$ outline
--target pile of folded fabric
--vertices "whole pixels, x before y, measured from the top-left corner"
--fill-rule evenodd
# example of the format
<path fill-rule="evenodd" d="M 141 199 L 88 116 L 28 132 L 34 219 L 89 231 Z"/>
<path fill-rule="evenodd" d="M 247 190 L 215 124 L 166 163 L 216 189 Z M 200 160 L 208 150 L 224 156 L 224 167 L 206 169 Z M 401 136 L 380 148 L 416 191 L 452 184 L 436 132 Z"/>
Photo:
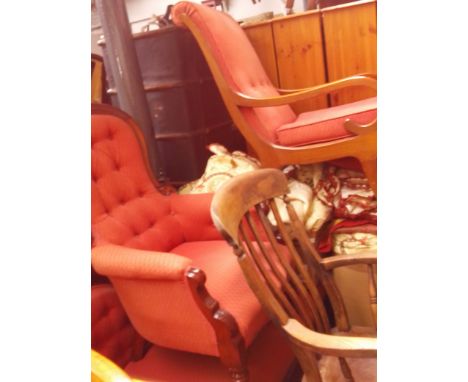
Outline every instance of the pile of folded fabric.
<path fill-rule="evenodd" d="M 311 186 L 313 193 L 313 198 L 311 204 L 311 213 L 305 226 L 313 227 L 311 234 L 319 251 L 323 256 L 332 255 L 349 255 L 359 253 L 377 251 L 377 205 L 375 196 L 369 186 L 363 172 L 347 170 L 327 163 L 310 166 L 302 166 L 293 171 L 295 178 Z M 350 322 L 354 325 L 363 326 L 372 326 L 374 322 L 369 303 L 367 267 L 357 265 L 335 269 L 334 274 L 336 285 L 340 289 Z"/>
<path fill-rule="evenodd" d="M 239 174 L 260 168 L 260 164 L 258 160 L 249 156 L 241 151 L 235 151 L 231 153 L 223 146 L 219 144 L 214 143 L 207 146 L 207 149 L 214 154 L 208 159 L 204 174 L 200 178 L 182 186 L 178 191 L 179 194 L 188 194 L 209 193 L 214 192 L 226 181 Z"/>
<path fill-rule="evenodd" d="M 319 251 L 324 254 L 332 252 L 336 254 L 350 254 L 359 252 L 376 250 L 377 238 L 377 202 L 374 194 L 368 184 L 367 180 L 362 172 L 340 168 L 327 163 L 315 165 L 301 166 L 295 171 L 294 178 L 309 185 L 313 190 L 312 210 L 307 225 L 313 228 L 313 234 L 316 234 Z"/>
<path fill-rule="evenodd" d="M 328 163 L 309 165 L 289 166 L 285 171 L 289 178 L 289 197 L 299 216 L 304 222 L 311 236 L 315 238 L 319 251 L 323 254 L 350 254 L 359 252 L 376 250 L 377 236 L 377 204 L 376 199 L 363 173 L 358 171 L 341 168 Z M 224 182 L 241 173 L 252 171 L 261 167 L 258 161 L 244 153 L 238 151 L 231 153 L 225 148 L 218 144 L 212 144 L 207 147 L 214 154 L 209 159 L 204 173 L 201 178 L 185 185 L 179 189 L 179 194 L 215 192 Z M 279 211 L 284 216 L 284 220 L 288 219 L 282 200 L 278 200 Z"/>

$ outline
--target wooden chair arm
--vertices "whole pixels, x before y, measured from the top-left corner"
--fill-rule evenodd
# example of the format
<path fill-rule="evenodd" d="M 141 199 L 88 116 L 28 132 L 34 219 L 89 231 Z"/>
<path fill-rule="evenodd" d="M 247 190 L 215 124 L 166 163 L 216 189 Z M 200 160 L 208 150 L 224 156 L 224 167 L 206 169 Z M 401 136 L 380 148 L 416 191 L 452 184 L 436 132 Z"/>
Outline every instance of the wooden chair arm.
<path fill-rule="evenodd" d="M 238 106 L 253 107 L 265 107 L 278 106 L 292 103 L 314 97 L 332 92 L 341 89 L 354 86 L 359 86 L 368 87 L 373 89 L 377 89 L 377 81 L 373 78 L 361 75 L 355 75 L 335 81 L 304 89 L 292 93 L 274 97 L 262 98 L 256 98 L 237 92 L 231 92 L 233 100 Z"/>
<path fill-rule="evenodd" d="M 281 94 L 287 94 L 301 92 L 305 91 L 310 88 L 291 89 L 276 88 L 277 91 Z M 359 76 L 368 77 L 377 80 L 377 75 L 374 73 L 359 73 L 354 75 L 355 76 Z"/>
<path fill-rule="evenodd" d="M 367 124 L 362 124 L 362 125 L 349 119 L 347 119 L 344 124 L 345 129 L 350 132 L 357 135 L 367 134 L 372 132 L 376 132 L 377 126 L 377 119 L 375 119 L 369 123 Z"/>
<path fill-rule="evenodd" d="M 337 255 L 325 258 L 321 260 L 321 264 L 328 270 L 334 269 L 339 267 L 346 266 L 361 264 L 377 264 L 377 252 L 366 252 L 362 253 L 350 255 Z"/>
<path fill-rule="evenodd" d="M 335 335 L 324 334 L 313 331 L 304 326 L 295 319 L 289 319 L 283 327 L 293 341 L 305 349 L 309 349 L 317 353 L 333 356 L 342 357 L 350 357 L 373 358 L 377 356 L 377 339 L 373 337 L 359 337 Z"/>
<path fill-rule="evenodd" d="M 370 78 L 377 79 L 377 75 L 376 73 L 368 72 L 364 72 L 362 73 L 356 73 L 355 75 L 370 77 Z"/>

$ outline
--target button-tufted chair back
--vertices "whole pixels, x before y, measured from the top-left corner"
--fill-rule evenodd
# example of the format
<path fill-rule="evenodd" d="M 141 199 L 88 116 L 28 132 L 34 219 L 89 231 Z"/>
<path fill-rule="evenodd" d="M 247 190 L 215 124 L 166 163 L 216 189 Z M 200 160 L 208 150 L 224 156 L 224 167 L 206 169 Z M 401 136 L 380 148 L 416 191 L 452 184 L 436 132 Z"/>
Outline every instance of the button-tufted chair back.
<path fill-rule="evenodd" d="M 183 1 L 176 4 L 172 9 L 172 15 L 175 25 L 184 26 L 182 15 L 188 17 L 196 26 L 217 64 L 228 87 L 237 92 L 254 97 L 274 97 L 280 95 L 265 72 L 256 52 L 244 32 L 236 21 L 229 15 L 203 5 Z M 275 131 L 279 126 L 296 120 L 296 115 L 289 105 L 264 108 L 242 108 L 243 116 L 259 134 L 266 137 L 270 141 L 275 141 Z"/>
<path fill-rule="evenodd" d="M 133 121 L 125 114 L 120 115 L 115 111 L 116 115 L 93 113 L 92 118 L 92 131 L 91 136 L 92 142 L 92 229 L 93 245 L 113 244 L 140 249 L 159 251 L 168 251 L 183 242 L 183 236 L 179 224 L 171 213 L 170 198 L 164 196 L 157 189 L 158 184 L 151 176 L 147 159 L 144 154 L 144 141 L 141 133 Z M 97 104 L 92 108 L 99 108 Z"/>

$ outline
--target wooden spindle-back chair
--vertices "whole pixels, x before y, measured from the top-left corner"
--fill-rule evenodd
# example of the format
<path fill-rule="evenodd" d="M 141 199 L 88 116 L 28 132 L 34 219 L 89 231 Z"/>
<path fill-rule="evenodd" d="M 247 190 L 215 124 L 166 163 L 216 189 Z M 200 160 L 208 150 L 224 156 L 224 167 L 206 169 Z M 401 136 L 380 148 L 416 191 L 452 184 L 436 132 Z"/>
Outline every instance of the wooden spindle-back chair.
<path fill-rule="evenodd" d="M 304 372 L 306 381 L 330 381 L 347 380 L 366 381 L 375 380 L 376 339 L 374 327 L 368 331 L 358 330 L 359 335 L 350 325 L 342 298 L 334 282 L 332 270 L 337 267 L 358 264 L 366 264 L 370 270 L 372 290 L 371 299 L 376 305 L 376 253 L 370 253 L 322 258 L 316 250 L 304 227 L 287 198 L 288 184 L 286 176 L 278 169 L 263 169 L 236 176 L 215 193 L 211 208 L 211 213 L 215 225 L 233 248 L 249 285 L 270 315 L 285 331 Z M 280 212 L 274 198 L 283 198 L 290 219 L 287 223 L 281 220 Z M 327 314 L 327 303 L 331 306 L 332 314 Z M 368 358 L 356 363 L 354 357 Z M 332 328 L 334 322 L 337 328 Z M 340 374 L 335 378 L 334 373 Z"/>

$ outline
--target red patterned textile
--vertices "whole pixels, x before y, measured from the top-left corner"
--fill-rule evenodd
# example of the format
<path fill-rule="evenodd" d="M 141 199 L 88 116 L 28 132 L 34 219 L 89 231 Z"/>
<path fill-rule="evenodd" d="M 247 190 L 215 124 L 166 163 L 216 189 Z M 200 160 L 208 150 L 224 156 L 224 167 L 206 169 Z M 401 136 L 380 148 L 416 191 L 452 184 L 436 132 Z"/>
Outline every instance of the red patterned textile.
<path fill-rule="evenodd" d="M 377 201 L 366 179 L 362 173 L 350 170 L 342 169 L 329 165 L 324 168 L 322 177 L 316 186 L 314 191 L 321 202 L 329 207 L 333 208 L 333 216 L 335 219 L 340 218 L 356 220 L 357 219 L 364 219 L 376 223 L 377 221 Z"/>
<path fill-rule="evenodd" d="M 323 229 L 320 235 L 318 247 L 319 252 L 324 253 L 328 253 L 332 251 L 333 247 L 333 235 L 336 233 L 366 233 L 377 234 L 377 226 L 372 222 L 365 220 L 348 220 L 338 219 L 334 220 Z"/>

